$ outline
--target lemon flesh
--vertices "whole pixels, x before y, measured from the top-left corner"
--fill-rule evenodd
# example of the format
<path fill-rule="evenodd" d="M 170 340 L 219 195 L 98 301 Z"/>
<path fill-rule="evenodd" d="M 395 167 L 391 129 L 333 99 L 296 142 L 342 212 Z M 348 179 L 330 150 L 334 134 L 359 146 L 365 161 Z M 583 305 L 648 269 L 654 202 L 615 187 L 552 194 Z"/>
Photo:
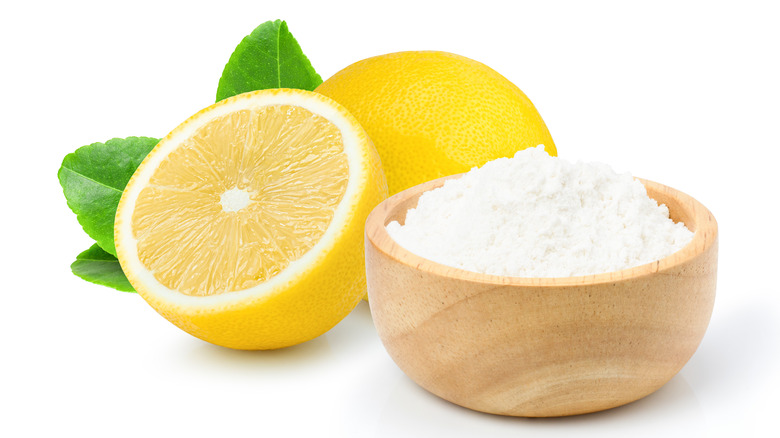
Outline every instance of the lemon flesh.
<path fill-rule="evenodd" d="M 165 286 L 188 295 L 210 295 L 250 288 L 276 275 L 314 246 L 324 233 L 346 189 L 348 178 L 348 164 L 339 130 L 329 121 L 302 108 L 286 105 L 272 105 L 253 110 L 241 110 L 209 121 L 163 161 L 137 199 L 132 220 L 140 261 Z"/>

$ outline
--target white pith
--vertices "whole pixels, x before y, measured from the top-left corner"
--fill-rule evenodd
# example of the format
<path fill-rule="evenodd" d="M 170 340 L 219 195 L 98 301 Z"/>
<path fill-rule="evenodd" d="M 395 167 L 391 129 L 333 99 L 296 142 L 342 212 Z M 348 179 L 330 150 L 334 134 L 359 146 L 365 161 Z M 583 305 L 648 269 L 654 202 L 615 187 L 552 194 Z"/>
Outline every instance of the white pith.
<path fill-rule="evenodd" d="M 229 99 L 197 114 L 170 133 L 144 161 L 141 170 L 135 174 L 125 190 L 116 220 L 118 229 L 116 246 L 124 269 L 135 283 L 142 283 L 142 288 L 136 287 L 142 295 L 148 294 L 159 300 L 184 307 L 210 308 L 216 305 L 229 305 L 233 303 L 244 303 L 250 298 L 263 296 L 298 278 L 307 268 L 316 265 L 316 260 L 326 254 L 338 238 L 349 219 L 349 212 L 353 210 L 360 195 L 361 178 L 364 171 L 364 166 L 359 135 L 350 121 L 324 97 L 306 95 L 295 92 L 262 93 L 247 98 L 243 96 L 235 99 Z M 154 172 L 170 153 L 208 121 L 242 109 L 256 109 L 272 105 L 286 105 L 299 106 L 327 119 L 340 130 L 349 168 L 349 180 L 343 197 L 334 212 L 331 222 L 318 242 L 300 258 L 293 261 L 277 275 L 251 288 L 208 296 L 190 296 L 164 286 L 154 276 L 139 260 L 137 249 L 137 241 L 132 234 L 132 216 L 139 193 L 145 188 Z"/>
<path fill-rule="evenodd" d="M 225 191 L 221 196 L 220 203 L 222 206 L 224 212 L 236 212 L 246 207 L 251 201 L 249 192 L 235 187 Z"/>

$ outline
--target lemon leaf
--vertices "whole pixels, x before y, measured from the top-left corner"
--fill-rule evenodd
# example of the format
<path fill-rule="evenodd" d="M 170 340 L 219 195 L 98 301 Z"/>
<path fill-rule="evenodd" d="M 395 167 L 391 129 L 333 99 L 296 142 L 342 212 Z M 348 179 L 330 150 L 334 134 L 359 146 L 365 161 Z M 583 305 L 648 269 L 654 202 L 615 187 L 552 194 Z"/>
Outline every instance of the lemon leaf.
<path fill-rule="evenodd" d="M 80 148 L 65 157 L 58 172 L 58 177 L 69 207 L 77 216 L 78 221 L 84 230 L 102 249 L 111 254 L 116 255 L 114 243 L 114 218 L 121 195 L 127 183 L 141 162 L 157 143 L 159 139 L 144 137 L 129 137 L 125 139 L 116 138 L 103 143 L 94 143 Z"/>
<path fill-rule="evenodd" d="M 121 291 L 130 292 L 136 292 L 122 270 L 117 258 L 103 250 L 99 245 L 95 244 L 93 246 L 79 254 L 71 265 L 72 272 L 77 276 L 89 282 L 113 288 Z"/>
<path fill-rule="evenodd" d="M 217 101 L 242 93 L 257 90 L 275 88 L 292 88 L 312 91 L 322 82 L 322 78 L 316 72 L 308 59 L 303 53 L 300 46 L 288 29 L 286 22 L 279 20 L 266 22 L 260 25 L 237 46 L 226 65 L 220 78 L 216 97 Z"/>

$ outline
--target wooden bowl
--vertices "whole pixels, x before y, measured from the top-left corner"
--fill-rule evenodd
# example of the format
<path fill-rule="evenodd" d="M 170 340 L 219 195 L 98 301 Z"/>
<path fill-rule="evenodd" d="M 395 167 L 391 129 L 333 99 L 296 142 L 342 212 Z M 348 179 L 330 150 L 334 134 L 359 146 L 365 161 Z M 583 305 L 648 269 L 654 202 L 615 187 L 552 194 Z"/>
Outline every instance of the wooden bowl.
<path fill-rule="evenodd" d="M 388 235 L 385 225 L 394 220 L 403 224 L 408 209 L 415 207 L 421 193 L 439 187 L 454 176 L 428 182 L 393 195 L 374 209 L 366 222 L 366 263 L 369 303 L 378 334 L 391 357 L 408 376 L 425 389 L 449 401 L 474 410 L 503 415 L 538 417 L 573 415 L 603 410 L 629 403 L 654 392 L 672 378 L 695 352 L 707 328 L 715 298 L 717 259 L 717 223 L 705 206 L 686 194 L 654 182 L 642 180 L 650 197 L 668 206 L 671 218 L 695 232 L 692 242 L 674 254 L 656 262 L 616 272 L 568 278 L 521 278 L 480 274 L 442 265 L 413 254 L 400 246 Z"/>

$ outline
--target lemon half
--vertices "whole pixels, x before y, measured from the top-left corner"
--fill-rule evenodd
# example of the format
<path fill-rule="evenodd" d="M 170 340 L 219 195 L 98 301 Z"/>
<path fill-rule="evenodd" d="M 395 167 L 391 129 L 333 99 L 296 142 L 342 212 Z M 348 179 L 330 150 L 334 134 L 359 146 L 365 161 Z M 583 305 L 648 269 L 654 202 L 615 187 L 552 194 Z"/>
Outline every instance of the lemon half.
<path fill-rule="evenodd" d="M 167 135 L 142 162 L 125 189 L 116 214 L 115 237 L 118 258 L 133 287 L 156 311 L 185 331 L 211 343 L 238 349 L 273 349 L 301 343 L 328 331 L 352 310 L 364 294 L 363 224 L 370 210 L 387 196 L 386 182 L 377 153 L 364 130 L 343 106 L 319 94 L 301 90 L 277 89 L 247 93 L 228 98 L 197 113 Z"/>

